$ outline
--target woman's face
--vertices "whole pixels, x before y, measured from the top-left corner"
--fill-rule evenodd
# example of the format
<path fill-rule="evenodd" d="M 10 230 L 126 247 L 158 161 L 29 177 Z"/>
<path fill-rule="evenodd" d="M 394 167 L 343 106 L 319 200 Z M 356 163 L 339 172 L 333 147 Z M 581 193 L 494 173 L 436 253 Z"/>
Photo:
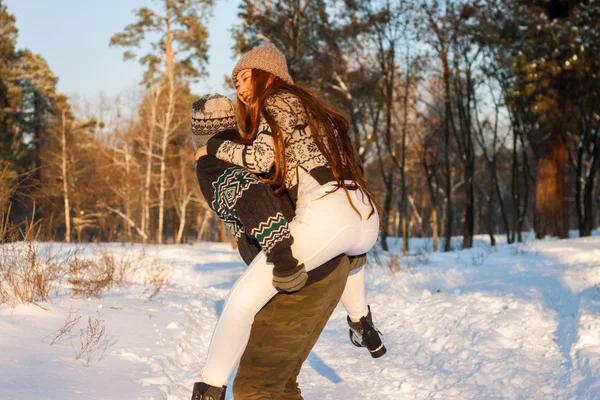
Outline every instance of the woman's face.
<path fill-rule="evenodd" d="M 243 104 L 247 105 L 250 101 L 253 95 L 252 90 L 252 74 L 251 69 L 242 69 L 238 74 L 236 80 L 236 86 L 237 96 Z"/>

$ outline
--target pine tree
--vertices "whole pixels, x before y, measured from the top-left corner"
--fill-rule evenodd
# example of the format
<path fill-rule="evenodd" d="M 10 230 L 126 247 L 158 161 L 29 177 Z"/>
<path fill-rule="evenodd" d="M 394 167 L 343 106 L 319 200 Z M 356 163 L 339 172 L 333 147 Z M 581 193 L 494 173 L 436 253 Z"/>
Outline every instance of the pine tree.
<path fill-rule="evenodd" d="M 19 142 L 19 154 L 16 156 L 22 160 L 21 165 L 28 169 L 40 170 L 41 165 L 39 152 L 49 117 L 54 113 L 55 103 L 58 96 L 56 92 L 56 84 L 58 80 L 42 57 L 27 50 L 18 51 L 17 61 L 13 69 L 13 74 L 16 78 L 14 82 L 20 91 L 20 100 L 16 122 L 18 126 L 16 138 Z"/>
<path fill-rule="evenodd" d="M 29 217 L 34 208 L 40 217 L 44 208 L 34 207 L 33 203 L 40 197 L 39 188 L 40 171 L 42 167 L 41 151 L 48 122 L 54 112 L 55 104 L 57 79 L 41 56 L 32 53 L 26 49 L 17 51 L 15 45 L 18 31 L 14 25 L 15 19 L 0 1 L 0 156 L 7 172 L 14 180 L 9 186 L 16 190 L 10 196 L 12 219 L 16 222 Z"/>
<path fill-rule="evenodd" d="M 147 172 L 144 207 L 144 220 L 149 221 L 150 208 L 150 180 L 152 172 L 152 159 L 155 155 L 160 162 L 158 197 L 158 228 L 156 234 L 156 241 L 162 244 L 165 212 L 165 195 L 168 189 L 166 171 L 169 148 L 178 128 L 183 122 L 175 120 L 175 106 L 181 93 L 178 89 L 191 79 L 196 79 L 204 75 L 208 48 L 207 40 L 208 33 L 205 25 L 212 9 L 213 0 L 159 0 L 159 11 L 144 7 L 136 11 L 137 21 L 127 26 L 123 32 L 115 34 L 110 41 L 111 46 L 121 46 L 131 49 L 150 39 L 147 34 L 159 34 L 159 39 L 150 42 L 152 51 L 140 57 L 139 61 L 146 69 L 142 83 L 153 90 L 153 96 L 156 101 L 153 107 L 157 107 L 162 92 L 166 93 L 166 109 L 163 115 L 152 112 L 151 130 L 147 141 L 148 145 Z M 161 135 L 157 141 L 159 152 L 154 155 L 154 126 L 158 127 Z M 124 52 L 124 59 L 131 59 L 137 57 L 131 50 Z M 149 222 L 144 227 L 148 229 Z"/>
<path fill-rule="evenodd" d="M 17 173 L 16 163 L 12 151 L 13 138 L 12 131 L 12 116 L 14 112 L 14 92 L 12 89 L 12 66 L 16 59 L 16 42 L 18 31 L 15 25 L 15 17 L 8 12 L 6 6 L 0 1 L 0 159 L 3 163 L 2 170 L 7 170 L 4 174 L 4 182 L 3 186 L 7 188 L 12 186 Z M 11 179 L 8 178 L 10 172 Z"/>

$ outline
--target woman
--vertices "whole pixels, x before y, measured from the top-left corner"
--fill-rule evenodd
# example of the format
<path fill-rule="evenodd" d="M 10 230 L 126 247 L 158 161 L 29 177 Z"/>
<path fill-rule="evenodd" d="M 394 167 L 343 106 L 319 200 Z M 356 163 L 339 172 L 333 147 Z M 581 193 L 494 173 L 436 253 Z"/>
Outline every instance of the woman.
<path fill-rule="evenodd" d="M 219 387 L 224 385 L 245 348 L 254 316 L 277 292 L 274 286 L 283 291 L 299 290 L 306 280 L 306 272 L 343 253 L 351 256 L 365 254 L 376 242 L 379 230 L 379 220 L 373 196 L 366 187 L 363 171 L 357 160 L 348 135 L 348 121 L 344 116 L 327 105 L 312 92 L 294 84 L 288 72 L 285 57 L 271 44 L 266 44 L 244 54 L 234 69 L 232 76 L 238 94 L 237 113 L 239 129 L 248 142 L 243 144 L 225 140 L 211 139 L 205 148 L 200 149 L 197 157 L 207 153 L 225 161 L 238 165 L 258 174 L 273 187 L 277 194 L 287 189 L 296 207 L 296 216 L 289 226 L 294 239 L 292 253 L 302 267 L 287 276 L 277 276 L 264 257 L 258 256 L 234 285 L 227 299 L 212 339 L 206 365 L 202 372 L 204 383 Z M 349 277 L 342 300 L 348 314 L 351 338 L 355 345 L 368 348 L 373 357 L 381 357 L 386 351 L 373 324 L 370 311 L 364 296 L 364 274 L 362 267 Z"/>

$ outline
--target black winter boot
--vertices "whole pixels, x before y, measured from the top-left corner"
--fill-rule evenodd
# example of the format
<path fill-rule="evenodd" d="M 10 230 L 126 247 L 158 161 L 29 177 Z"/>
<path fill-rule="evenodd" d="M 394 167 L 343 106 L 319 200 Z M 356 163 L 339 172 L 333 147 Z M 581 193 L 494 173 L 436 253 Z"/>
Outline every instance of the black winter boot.
<path fill-rule="evenodd" d="M 196 382 L 193 387 L 193 391 L 191 400 L 225 400 L 226 386 L 221 387 L 217 387 L 209 385 L 203 382 Z"/>
<path fill-rule="evenodd" d="M 368 306 L 369 311 L 366 317 L 362 317 L 359 322 L 353 322 L 348 315 L 347 317 L 347 321 L 350 328 L 349 333 L 351 342 L 358 347 L 366 347 L 373 358 L 378 358 L 384 355 L 387 351 L 380 338 L 381 332 L 374 326 L 370 309 L 370 306 Z"/>

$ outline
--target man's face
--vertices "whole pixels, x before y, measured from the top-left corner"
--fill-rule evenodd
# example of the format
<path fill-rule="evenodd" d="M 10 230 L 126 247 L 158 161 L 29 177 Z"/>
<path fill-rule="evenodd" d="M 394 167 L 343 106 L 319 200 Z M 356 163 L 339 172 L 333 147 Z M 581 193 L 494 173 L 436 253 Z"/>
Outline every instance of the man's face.
<path fill-rule="evenodd" d="M 236 80 L 236 89 L 238 98 L 243 104 L 247 105 L 250 101 L 253 95 L 252 90 L 252 74 L 251 69 L 242 69 L 238 74 Z"/>

